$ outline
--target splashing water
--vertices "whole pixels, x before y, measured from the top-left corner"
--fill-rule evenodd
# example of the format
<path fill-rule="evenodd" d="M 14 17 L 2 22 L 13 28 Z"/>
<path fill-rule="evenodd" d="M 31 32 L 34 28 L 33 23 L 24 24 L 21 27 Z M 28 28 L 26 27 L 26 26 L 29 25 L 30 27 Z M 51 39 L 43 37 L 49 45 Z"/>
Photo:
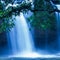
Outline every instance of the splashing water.
<path fill-rule="evenodd" d="M 29 53 L 30 55 L 28 56 L 32 55 L 36 56 L 35 55 L 35 53 L 33 53 L 34 47 L 33 40 L 31 35 L 31 31 L 30 33 L 29 28 L 25 18 L 22 12 L 21 12 L 19 16 L 13 16 L 12 19 L 16 18 L 14 19 L 17 19 L 13 22 L 15 23 L 14 29 L 13 27 L 9 33 L 8 32 L 8 36 L 9 40 L 8 38 L 8 44 L 11 45 L 12 49 L 12 51 L 13 55 L 17 55 L 22 56 L 20 55 L 24 56 L 26 54 L 27 57 Z M 16 7 L 17 5 L 18 4 L 14 5 L 8 4 L 8 7 L 7 5 L 6 10 L 9 6 L 13 6 Z M 28 0 L 26 0 L 26 1 L 27 1 Z M 32 1 L 33 0 L 31 0 L 31 1 Z M 38 56 L 38 55 L 37 54 L 37 56 Z M 31 56 L 31 57 L 32 57 L 33 56 Z"/>
<path fill-rule="evenodd" d="M 33 47 L 32 42 L 32 37 L 29 30 L 26 20 L 23 15 L 23 13 L 19 13 L 21 14 L 18 16 L 16 16 L 15 27 L 13 28 L 12 29 L 9 33 L 11 42 L 12 49 L 13 53 L 18 52 L 16 51 L 21 52 L 31 52 L 33 49 L 32 45 Z"/>
<path fill-rule="evenodd" d="M 11 29 L 11 31 L 9 32 L 9 38 L 10 38 L 11 46 L 12 46 L 12 51 L 15 57 L 34 57 L 35 58 L 35 57 L 48 57 L 49 56 L 49 57 L 55 57 L 55 55 L 52 56 L 52 55 L 43 55 L 42 54 L 41 55 L 33 51 L 34 50 L 33 48 L 34 48 L 34 45 L 33 45 L 33 39 L 32 39 L 31 33 L 30 34 L 29 28 L 27 23 L 25 17 L 24 17 L 23 13 L 20 13 L 20 15 L 15 17 L 16 19 L 14 28 Z M 59 32 L 60 32 L 60 28 L 59 26 L 60 24 L 58 20 L 60 19 L 60 17 L 59 17 L 59 19 L 57 19 L 57 30 L 58 30 L 58 42 L 60 42 L 60 33 Z M 56 16 L 57 16 L 57 18 L 58 18 L 58 13 L 56 12 Z M 60 16 L 60 13 L 59 13 L 59 16 Z M 16 52 L 17 54 L 15 54 Z M 27 0 L 26 0 L 27 1 Z M 57 7 L 58 7 L 58 6 Z M 59 8 L 58 8 L 59 9 Z"/>

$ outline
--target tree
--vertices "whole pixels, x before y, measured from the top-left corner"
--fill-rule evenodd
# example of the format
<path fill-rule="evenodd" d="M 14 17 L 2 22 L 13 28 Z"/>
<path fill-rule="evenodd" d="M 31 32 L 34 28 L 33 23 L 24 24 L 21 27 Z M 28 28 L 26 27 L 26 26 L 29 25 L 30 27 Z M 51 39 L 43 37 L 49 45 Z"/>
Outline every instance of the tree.
<path fill-rule="evenodd" d="M 28 8 L 28 11 L 31 7 L 31 3 L 30 2 L 28 3 L 24 2 L 17 5 L 15 6 L 17 7 L 13 6 L 13 5 L 12 3 L 10 7 L 9 5 L 6 10 L 6 8 L 5 4 L 3 7 L 3 5 L 0 1 L 0 33 L 7 30 L 9 31 L 14 25 L 14 22 L 13 21 L 16 19 L 12 20 L 14 19 L 11 19 L 13 14 L 16 15 L 17 13 L 17 15 L 22 11 L 27 11 Z M 4 6 L 5 6 L 5 7 L 4 8 Z"/>
<path fill-rule="evenodd" d="M 41 0 L 36 0 L 34 1 L 34 5 L 35 6 L 34 9 L 35 11 L 34 11 L 34 16 L 31 17 L 32 21 L 31 21 L 32 26 L 37 29 L 42 29 L 42 30 L 51 29 L 53 30 L 56 29 L 54 26 L 57 26 L 54 23 L 56 23 L 56 19 L 55 19 L 55 10 L 57 11 L 57 8 L 54 8 L 55 6 L 52 6 L 52 4 L 50 3 L 50 1 L 47 0 L 42 0 L 42 1 Z M 33 19 L 32 18 L 33 18 Z M 29 20 L 30 21 L 30 20 Z M 52 26 L 53 26 L 53 27 Z"/>
<path fill-rule="evenodd" d="M 38 1 L 35 0 L 34 3 L 34 8 L 31 8 L 31 3 L 30 2 L 26 3 L 24 0 L 24 2 L 20 2 L 20 4 L 19 4 L 15 7 L 12 5 L 14 4 L 14 0 L 9 1 L 11 0 L 6 0 L 2 3 L 0 0 L 0 32 L 6 31 L 6 29 L 10 30 L 14 25 L 13 20 L 11 18 L 12 17 L 12 14 L 16 14 L 14 15 L 19 14 L 20 11 L 25 11 L 29 10 L 33 12 L 35 14 L 29 18 L 28 17 L 29 23 L 31 21 L 31 25 L 35 28 L 40 28 L 38 29 L 42 28 L 45 29 L 52 26 L 50 25 L 53 24 L 51 20 L 52 18 L 54 23 L 55 20 L 55 16 L 53 12 L 57 11 L 60 12 L 60 9 L 59 11 L 56 7 L 55 9 L 53 8 L 54 6 L 53 7 L 50 1 L 51 0 L 44 0 L 40 1 L 42 0 L 36 0 Z M 6 7 L 9 3 L 13 6 L 10 6 L 6 9 Z M 10 20 L 11 19 L 11 22 L 12 23 L 8 23 Z M 30 20 L 32 19 L 32 21 Z M 44 18 L 43 19 L 43 17 L 44 17 Z"/>

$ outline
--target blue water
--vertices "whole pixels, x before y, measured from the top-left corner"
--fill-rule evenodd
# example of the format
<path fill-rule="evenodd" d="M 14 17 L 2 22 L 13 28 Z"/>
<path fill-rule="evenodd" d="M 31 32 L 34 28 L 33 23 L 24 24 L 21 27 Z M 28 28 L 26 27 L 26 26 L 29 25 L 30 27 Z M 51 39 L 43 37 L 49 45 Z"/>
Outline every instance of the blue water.
<path fill-rule="evenodd" d="M 11 29 L 11 31 L 7 33 L 7 39 L 8 39 L 8 47 L 6 47 L 4 52 L 5 52 L 5 54 L 8 54 L 11 53 L 13 56 L 15 56 L 15 57 L 34 57 L 35 58 L 35 57 L 55 57 L 55 55 L 50 55 L 48 54 L 48 55 L 46 54 L 47 52 L 46 52 L 46 49 L 48 51 L 49 49 L 48 49 L 48 31 L 46 31 L 46 33 L 45 33 L 45 51 L 41 51 L 39 50 L 39 53 L 35 52 L 35 49 L 34 48 L 36 47 L 34 46 L 34 41 L 33 41 L 32 34 L 31 34 L 31 31 L 29 30 L 29 27 L 27 23 L 26 18 L 25 18 L 26 16 L 29 17 L 30 15 L 27 14 L 27 15 L 25 15 L 22 12 L 20 12 L 20 15 L 15 16 L 15 15 L 12 15 L 12 19 L 14 19 L 15 26 Z M 58 46 L 57 45 L 59 51 L 60 51 L 60 13 L 56 12 L 56 18 L 58 18 L 56 19 L 57 20 L 57 36 L 59 36 L 57 37 L 57 43 L 58 43 Z M 60 5 L 56 5 L 58 9 L 60 10 Z M 47 55 L 43 55 L 44 53 Z M 29 12 L 29 14 L 32 12 Z M 11 55 L 10 57 L 12 57 Z M 56 53 L 59 54 L 59 53 Z M 10 52 L 8 53 L 8 52 Z M 27 1 L 27 0 L 26 0 Z M 12 5 L 11 6 L 12 6 Z M 7 7 L 8 8 L 8 7 Z M 45 53 L 46 52 L 46 53 Z"/>
<path fill-rule="evenodd" d="M 31 34 L 29 30 L 28 25 L 24 16 L 23 13 L 20 13 L 20 15 L 15 17 L 16 18 L 15 23 L 15 27 L 11 29 L 11 31 L 9 33 L 10 40 L 13 53 L 14 54 L 15 53 L 24 52 L 28 51 L 27 52 L 29 51 L 30 53 L 33 49 L 33 41 L 32 43 L 33 40 Z M 13 17 L 12 16 L 12 18 L 13 18 Z"/>
<path fill-rule="evenodd" d="M 56 18 L 57 22 L 57 39 L 59 51 L 60 51 L 60 13 L 58 12 L 56 12 L 56 16 L 57 20 Z M 60 5 L 56 5 L 59 10 L 60 10 Z"/>

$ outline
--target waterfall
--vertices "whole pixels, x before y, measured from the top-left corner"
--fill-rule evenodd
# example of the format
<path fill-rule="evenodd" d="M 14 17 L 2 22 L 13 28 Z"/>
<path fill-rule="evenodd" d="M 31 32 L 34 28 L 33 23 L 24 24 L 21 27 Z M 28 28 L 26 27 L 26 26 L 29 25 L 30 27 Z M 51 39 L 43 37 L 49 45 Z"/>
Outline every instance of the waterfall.
<path fill-rule="evenodd" d="M 58 43 L 58 47 L 60 51 L 60 13 L 58 12 L 56 12 L 56 16 L 57 20 L 56 18 L 57 22 L 57 34 L 58 38 L 57 36 Z M 59 10 L 60 10 L 60 5 L 56 5 Z"/>
<path fill-rule="evenodd" d="M 41 53 L 44 53 L 45 51 L 44 52 L 41 52 L 41 53 L 40 52 L 39 53 L 34 52 L 34 44 L 33 44 L 33 39 L 30 30 L 29 30 L 29 27 L 27 23 L 26 19 L 24 15 L 22 12 L 20 12 L 20 15 L 15 16 L 13 14 L 12 19 L 14 19 L 15 18 L 14 23 L 16 24 L 15 25 L 11 30 L 11 31 L 7 33 L 7 37 L 8 37 L 8 43 L 10 45 L 13 55 L 15 55 L 16 58 L 16 55 L 20 57 L 35 57 L 36 58 L 36 57 L 39 57 L 39 58 L 42 57 L 43 58 L 43 57 L 45 58 L 45 57 L 48 58 L 49 57 L 49 58 L 56 57 L 55 55 L 49 55 L 49 54 L 47 54 L 45 55 L 45 54 L 41 54 Z M 60 26 L 59 27 L 60 23 L 59 20 L 60 20 L 60 17 L 59 17 L 60 16 L 60 13 L 56 12 L 56 17 L 57 17 L 57 34 L 58 34 L 58 43 L 60 45 Z M 49 37 L 47 36 L 47 31 L 46 31 L 46 50 L 49 47 L 47 46 L 48 44 L 47 44 L 47 37 Z M 6 7 L 7 10 L 8 6 L 16 6 L 16 5 L 12 5 L 11 4 Z M 60 9 L 57 5 L 58 9 Z M 27 0 L 26 0 L 27 1 Z M 60 46 L 59 46 L 60 47 Z M 40 53 L 40 54 L 39 53 Z"/>
<path fill-rule="evenodd" d="M 13 55 L 13 56 L 17 57 L 15 56 L 24 57 L 37 57 L 41 55 L 35 52 L 33 40 L 32 35 L 30 29 L 29 31 L 30 23 L 28 27 L 28 25 L 25 17 L 26 17 L 26 15 L 21 12 L 20 11 L 20 15 L 14 16 L 13 14 L 12 19 L 14 19 L 15 26 L 11 29 L 11 31 L 7 33 L 8 43 L 8 45 L 12 51 Z M 6 7 L 6 9 L 10 6 L 16 7 L 18 4 L 15 4 L 11 5 L 13 4 L 8 4 Z M 30 1 L 26 0 L 26 3 L 30 2 L 28 1 L 32 2 L 32 0 L 28 0 Z M 27 16 L 28 17 L 32 15 L 31 14 L 30 12 Z M 11 57 L 10 54 L 9 56 Z M 33 9 L 33 6 L 32 7 Z"/>
<path fill-rule="evenodd" d="M 14 29 L 13 27 L 9 33 L 10 40 L 11 42 L 12 50 L 13 54 L 17 52 L 19 53 L 20 52 L 31 52 L 33 49 L 33 43 L 32 45 L 33 41 L 32 43 L 32 37 L 30 32 L 29 29 L 28 25 L 24 16 L 23 13 L 20 13 L 20 15 L 15 17 L 15 19 L 16 19 L 14 23 L 15 23 Z M 12 18 L 14 18 L 13 16 Z"/>

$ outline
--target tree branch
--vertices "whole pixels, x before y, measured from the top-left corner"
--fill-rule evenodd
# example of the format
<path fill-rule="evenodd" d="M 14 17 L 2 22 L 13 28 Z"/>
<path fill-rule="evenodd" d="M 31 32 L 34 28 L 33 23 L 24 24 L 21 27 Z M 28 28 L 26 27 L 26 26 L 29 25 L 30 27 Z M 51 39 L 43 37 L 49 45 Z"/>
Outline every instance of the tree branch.
<path fill-rule="evenodd" d="M 2 14 L 0 14 L 0 19 L 3 18 L 4 18 L 10 14 L 11 13 L 12 15 L 12 12 L 20 11 L 26 9 L 28 9 L 28 11 L 31 7 L 31 3 L 22 3 L 24 4 L 20 4 L 17 6 L 13 6 L 13 5 L 8 7 L 7 9 L 2 12 Z"/>
<path fill-rule="evenodd" d="M 16 6 L 9 6 L 5 11 L 4 10 L 2 14 L 0 14 L 0 19 L 7 17 L 9 14 L 12 14 L 12 12 L 20 11 L 19 12 L 22 10 L 28 9 L 29 10 L 33 12 L 38 11 L 47 11 L 51 13 L 56 12 L 60 12 L 60 10 L 56 9 L 58 8 L 51 10 L 47 10 L 41 9 L 43 10 L 36 9 L 32 9 L 31 7 L 31 3 L 22 3 Z"/>
<path fill-rule="evenodd" d="M 31 9 L 32 12 L 39 11 L 47 11 L 51 13 L 56 12 L 60 12 L 60 10 L 56 9 L 51 10 L 47 10 L 41 9 L 43 10 L 35 9 Z"/>

